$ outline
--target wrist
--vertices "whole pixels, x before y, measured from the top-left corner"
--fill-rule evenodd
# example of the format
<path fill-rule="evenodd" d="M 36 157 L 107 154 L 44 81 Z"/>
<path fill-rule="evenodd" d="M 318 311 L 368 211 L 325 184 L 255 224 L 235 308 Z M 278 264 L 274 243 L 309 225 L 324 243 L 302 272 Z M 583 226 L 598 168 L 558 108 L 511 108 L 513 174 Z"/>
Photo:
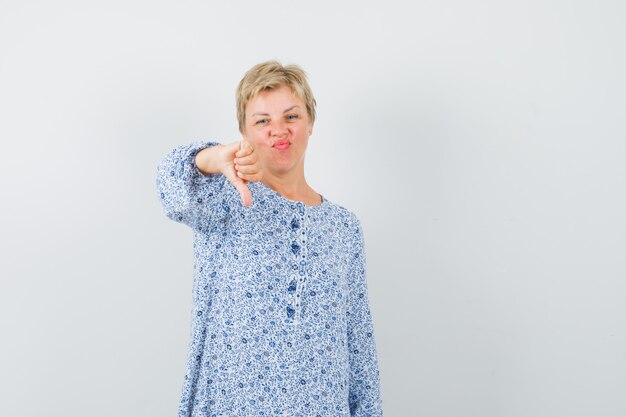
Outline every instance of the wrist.
<path fill-rule="evenodd" d="M 220 160 L 221 149 L 223 145 L 220 144 L 201 149 L 195 156 L 195 163 L 197 168 L 203 175 L 207 176 L 211 174 L 220 173 L 222 172 Z"/>

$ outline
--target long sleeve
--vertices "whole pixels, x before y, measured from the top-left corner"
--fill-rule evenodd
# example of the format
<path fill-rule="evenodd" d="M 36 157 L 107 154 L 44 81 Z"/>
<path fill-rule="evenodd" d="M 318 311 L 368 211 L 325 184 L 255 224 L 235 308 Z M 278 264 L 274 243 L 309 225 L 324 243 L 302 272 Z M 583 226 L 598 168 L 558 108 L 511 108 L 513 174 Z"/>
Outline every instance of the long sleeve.
<path fill-rule="evenodd" d="M 350 372 L 349 389 L 349 402 L 351 417 L 383 417 L 382 402 L 380 388 L 380 376 L 372 317 L 369 304 L 368 288 L 366 278 L 366 267 L 365 250 L 362 227 L 358 218 L 354 216 L 355 221 L 353 228 L 355 235 L 352 256 L 352 267 L 348 306 L 348 341 Z"/>
<path fill-rule="evenodd" d="M 160 162 L 157 167 L 157 174 L 156 183 L 160 201 L 164 209 L 166 216 L 172 220 L 185 224 L 196 230 L 202 230 L 208 227 L 213 206 L 219 202 L 219 196 L 227 178 L 221 173 L 206 175 L 199 171 L 195 163 L 195 156 L 202 149 L 221 144 L 214 141 L 196 141 L 189 144 L 179 146 L 171 150 Z"/>

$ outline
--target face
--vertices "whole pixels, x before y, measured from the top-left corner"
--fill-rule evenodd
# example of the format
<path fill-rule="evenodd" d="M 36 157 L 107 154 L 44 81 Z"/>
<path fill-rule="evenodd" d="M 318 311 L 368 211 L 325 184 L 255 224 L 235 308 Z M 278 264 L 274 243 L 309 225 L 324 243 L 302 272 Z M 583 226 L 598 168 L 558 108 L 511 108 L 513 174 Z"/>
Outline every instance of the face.
<path fill-rule="evenodd" d="M 291 90 L 289 86 L 283 86 L 277 89 L 262 91 L 247 103 L 245 112 L 246 118 L 244 129 L 244 138 L 251 143 L 258 152 L 264 169 L 277 176 L 301 169 L 303 174 L 304 155 L 308 144 L 308 139 L 312 132 L 312 127 L 306 110 L 306 106 Z"/>

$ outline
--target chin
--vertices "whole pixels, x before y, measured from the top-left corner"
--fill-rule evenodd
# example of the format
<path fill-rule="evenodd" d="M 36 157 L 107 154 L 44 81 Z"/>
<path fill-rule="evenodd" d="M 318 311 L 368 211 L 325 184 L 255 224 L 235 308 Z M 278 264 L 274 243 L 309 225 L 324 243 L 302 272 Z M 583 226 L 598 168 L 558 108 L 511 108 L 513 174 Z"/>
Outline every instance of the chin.
<path fill-rule="evenodd" d="M 292 160 L 284 160 L 280 161 L 274 161 L 271 165 L 270 169 L 274 172 L 278 174 L 282 174 L 287 173 L 293 170 L 296 166 L 293 162 Z"/>

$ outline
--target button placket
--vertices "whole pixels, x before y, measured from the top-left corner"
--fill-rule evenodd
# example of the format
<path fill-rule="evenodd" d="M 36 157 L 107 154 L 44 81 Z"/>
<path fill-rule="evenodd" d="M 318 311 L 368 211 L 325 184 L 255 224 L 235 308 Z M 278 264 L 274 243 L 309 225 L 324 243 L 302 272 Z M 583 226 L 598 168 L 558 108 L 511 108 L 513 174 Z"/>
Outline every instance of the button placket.
<path fill-rule="evenodd" d="M 298 215 L 298 220 L 300 227 L 296 230 L 297 236 L 296 241 L 299 247 L 299 250 L 296 256 L 297 266 L 297 282 L 295 294 L 295 322 L 298 323 L 301 317 L 302 307 L 302 300 L 307 279 L 307 265 L 308 247 L 307 242 L 308 220 L 306 214 L 306 206 L 301 202 L 297 202 L 294 207 Z"/>

